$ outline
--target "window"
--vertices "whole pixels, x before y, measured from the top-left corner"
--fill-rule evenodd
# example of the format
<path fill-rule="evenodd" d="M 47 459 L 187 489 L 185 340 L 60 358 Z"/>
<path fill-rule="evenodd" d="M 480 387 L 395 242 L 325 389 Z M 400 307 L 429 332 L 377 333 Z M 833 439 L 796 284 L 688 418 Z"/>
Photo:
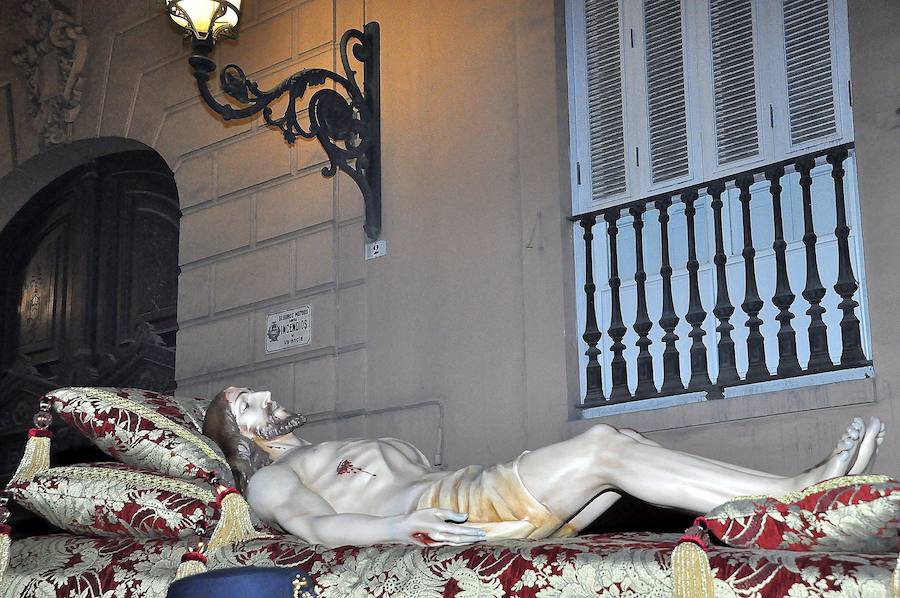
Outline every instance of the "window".
<path fill-rule="evenodd" d="M 582 225 L 590 224 L 593 240 L 575 244 L 579 282 L 579 326 L 584 332 L 582 375 L 587 405 L 604 399 L 630 400 L 698 390 L 721 390 L 727 386 L 870 364 L 853 139 L 846 0 L 568 0 L 571 160 L 576 240 L 582 239 Z M 718 205 L 711 190 L 724 184 Z"/>

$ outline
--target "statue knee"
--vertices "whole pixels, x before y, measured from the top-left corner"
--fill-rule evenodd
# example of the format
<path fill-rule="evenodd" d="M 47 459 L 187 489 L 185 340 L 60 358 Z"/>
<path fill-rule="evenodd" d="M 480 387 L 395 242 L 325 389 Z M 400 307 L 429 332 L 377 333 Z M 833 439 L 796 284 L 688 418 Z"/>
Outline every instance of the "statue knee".
<path fill-rule="evenodd" d="M 623 433 L 611 425 L 601 423 L 593 426 L 584 433 L 591 450 L 600 462 L 610 462 L 610 465 L 617 465 L 630 444 L 637 443 L 636 439 Z"/>

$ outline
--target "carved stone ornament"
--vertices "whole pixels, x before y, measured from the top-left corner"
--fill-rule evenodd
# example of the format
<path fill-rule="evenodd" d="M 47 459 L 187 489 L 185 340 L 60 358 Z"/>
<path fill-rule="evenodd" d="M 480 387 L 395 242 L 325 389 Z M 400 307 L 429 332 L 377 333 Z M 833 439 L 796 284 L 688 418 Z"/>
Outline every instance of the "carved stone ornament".
<path fill-rule="evenodd" d="M 27 113 L 31 118 L 32 126 L 40 135 L 41 150 L 69 141 L 71 125 L 80 112 L 84 78 L 82 74 L 87 56 L 88 40 L 83 28 L 77 24 L 69 10 L 58 0 L 22 0 L 21 7 L 26 16 L 25 25 L 27 31 L 23 45 L 13 53 L 13 62 L 24 69 L 27 89 Z"/>

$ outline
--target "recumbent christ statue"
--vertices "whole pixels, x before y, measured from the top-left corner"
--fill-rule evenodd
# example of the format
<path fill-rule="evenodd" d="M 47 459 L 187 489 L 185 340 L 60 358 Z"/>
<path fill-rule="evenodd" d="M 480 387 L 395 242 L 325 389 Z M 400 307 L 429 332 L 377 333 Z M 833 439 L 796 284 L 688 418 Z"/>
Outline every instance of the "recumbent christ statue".
<path fill-rule="evenodd" d="M 663 447 L 636 432 L 599 424 L 574 438 L 522 454 L 512 462 L 485 467 L 474 465 L 454 471 L 436 470 L 415 446 L 395 438 L 338 440 L 312 444 L 293 434 L 306 421 L 302 415 L 290 413 L 273 401 L 269 392 L 230 387 L 217 394 L 207 412 L 202 432 L 220 444 L 238 485 L 256 514 L 264 521 L 308 542 L 330 546 L 396 543 L 457 546 L 491 539 L 567 537 L 579 532 L 612 505 L 623 492 L 655 505 L 703 513 L 739 495 L 782 495 L 834 477 L 868 473 L 886 432 L 878 418 L 853 420 L 828 457 L 820 464 L 793 477 L 774 475 Z"/>

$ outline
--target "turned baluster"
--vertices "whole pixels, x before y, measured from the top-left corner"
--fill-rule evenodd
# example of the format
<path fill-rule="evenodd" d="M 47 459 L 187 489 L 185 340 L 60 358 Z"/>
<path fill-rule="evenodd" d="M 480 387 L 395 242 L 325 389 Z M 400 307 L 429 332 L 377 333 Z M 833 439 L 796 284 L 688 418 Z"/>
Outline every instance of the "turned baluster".
<path fill-rule="evenodd" d="M 663 364 L 663 383 L 660 390 L 661 394 L 674 394 L 685 390 L 680 374 L 680 358 L 676 343 L 679 338 L 675 332 L 679 319 L 674 307 L 671 278 L 673 270 L 670 264 L 668 225 L 670 218 L 667 210 L 673 203 L 671 197 L 665 197 L 654 202 L 659 212 L 658 218 L 660 225 L 661 247 L 661 266 L 660 273 L 663 287 L 662 310 L 659 325 L 665 332 L 662 338 L 665 347 L 662 358 Z"/>
<path fill-rule="evenodd" d="M 638 335 L 636 345 L 639 350 L 636 362 L 637 370 L 637 385 L 634 394 L 635 398 L 646 398 L 656 394 L 656 389 L 653 378 L 653 361 L 649 349 L 652 342 L 649 338 L 649 333 L 652 328 L 652 322 L 648 315 L 645 284 L 647 276 L 644 267 L 643 240 L 643 215 L 647 209 L 644 203 L 630 207 L 629 212 L 633 218 L 633 226 L 635 233 L 635 245 L 636 267 L 634 279 L 636 284 L 637 300 L 636 315 L 633 328 Z"/>
<path fill-rule="evenodd" d="M 601 352 L 598 346 L 602 336 L 597 323 L 595 301 L 596 286 L 594 282 L 593 270 L 592 242 L 594 237 L 592 230 L 597 218 L 593 215 L 583 217 L 580 221 L 580 225 L 584 230 L 583 238 L 585 243 L 585 281 L 584 290 L 586 297 L 586 323 L 584 333 L 582 337 L 588 347 L 585 354 L 588 358 L 588 363 L 586 367 L 586 393 L 584 401 L 585 405 L 601 402 L 604 398 L 602 384 L 602 369 L 598 358 Z"/>
<path fill-rule="evenodd" d="M 749 330 L 747 341 L 748 357 L 748 370 L 745 377 L 745 381 L 755 381 L 765 379 L 770 375 L 766 366 L 764 338 L 759 330 L 763 322 L 758 315 L 764 304 L 758 293 L 755 271 L 755 250 L 753 246 L 750 205 L 752 196 L 750 188 L 754 181 L 753 175 L 748 173 L 737 176 L 736 184 L 740 191 L 740 201 L 742 205 L 743 238 L 744 246 L 742 251 L 745 267 L 745 293 L 744 300 L 741 306 L 749 318 L 745 324 Z"/>
<path fill-rule="evenodd" d="M 613 209 L 604 213 L 604 218 L 607 223 L 607 229 L 609 245 L 610 271 L 609 285 L 611 292 L 611 309 L 610 326 L 607 331 L 612 343 L 610 349 L 613 354 L 611 361 L 611 388 L 608 402 L 613 403 L 626 401 L 632 399 L 628 384 L 627 364 L 623 354 L 626 347 L 623 341 L 627 329 L 622 318 L 620 295 L 621 280 L 618 271 L 617 237 L 618 231 L 617 222 L 620 216 L 620 209 Z"/>
<path fill-rule="evenodd" d="M 834 288 L 842 300 L 837 307 L 844 313 L 840 325 L 842 336 L 842 344 L 841 365 L 848 366 L 866 363 L 866 358 L 861 345 L 860 322 L 854 311 L 860 304 L 852 298 L 859 287 L 853 272 L 848 241 L 850 229 L 847 223 L 843 181 L 844 174 L 843 163 L 848 156 L 848 150 L 842 147 L 830 150 L 826 159 L 832 166 L 836 204 L 836 223 L 835 234 L 838 244 L 838 276 Z"/>
<path fill-rule="evenodd" d="M 687 221 L 688 259 L 686 266 L 689 274 L 689 308 L 685 318 L 692 328 L 688 335 L 692 340 L 690 351 L 691 374 L 688 386 L 688 390 L 697 390 L 706 389 L 712 385 L 708 373 L 707 352 L 702 338 L 707 334 L 702 325 L 707 315 L 703 308 L 700 295 L 698 278 L 699 264 L 696 254 L 696 242 L 694 218 L 696 213 L 694 202 L 699 198 L 696 189 L 682 193 L 681 198 L 685 206 L 685 214 Z"/>
<path fill-rule="evenodd" d="M 806 258 L 806 281 L 802 296 L 810 305 L 806 312 L 810 317 L 808 332 L 810 355 L 807 370 L 811 372 L 819 371 L 833 367 L 829 354 L 828 345 L 827 328 L 822 316 L 827 310 L 820 304 L 827 291 L 821 283 L 817 263 L 816 248 L 817 236 L 814 231 L 811 190 L 812 180 L 810 173 L 815 164 L 814 159 L 808 156 L 797 159 L 795 166 L 800 175 L 804 217 L 804 233 L 803 240 Z"/>
<path fill-rule="evenodd" d="M 769 181 L 773 207 L 774 225 L 774 241 L 773 246 L 776 262 L 776 287 L 772 302 L 780 310 L 776 318 L 780 323 L 777 339 L 779 360 L 776 373 L 780 376 L 794 376 L 802 371 L 797 356 L 796 335 L 790 321 L 795 317 L 789 309 L 796 297 L 791 291 L 786 262 L 786 252 L 787 244 L 784 238 L 781 197 L 782 187 L 780 183 L 785 171 L 782 165 L 773 165 L 766 169 L 765 176 Z"/>
<path fill-rule="evenodd" d="M 717 347 L 719 368 L 717 380 L 717 385 L 723 388 L 738 383 L 740 379 L 736 368 L 735 345 L 730 333 L 735 328 L 729 321 L 735 310 L 730 300 L 726 274 L 727 256 L 724 249 L 722 210 L 723 206 L 722 195 L 725 189 L 725 181 L 717 181 L 709 185 L 707 191 L 712 198 L 711 206 L 714 214 L 715 240 L 716 250 L 714 261 L 716 268 L 716 300 L 713 313 L 719 321 L 716 330 L 719 334 Z"/>

